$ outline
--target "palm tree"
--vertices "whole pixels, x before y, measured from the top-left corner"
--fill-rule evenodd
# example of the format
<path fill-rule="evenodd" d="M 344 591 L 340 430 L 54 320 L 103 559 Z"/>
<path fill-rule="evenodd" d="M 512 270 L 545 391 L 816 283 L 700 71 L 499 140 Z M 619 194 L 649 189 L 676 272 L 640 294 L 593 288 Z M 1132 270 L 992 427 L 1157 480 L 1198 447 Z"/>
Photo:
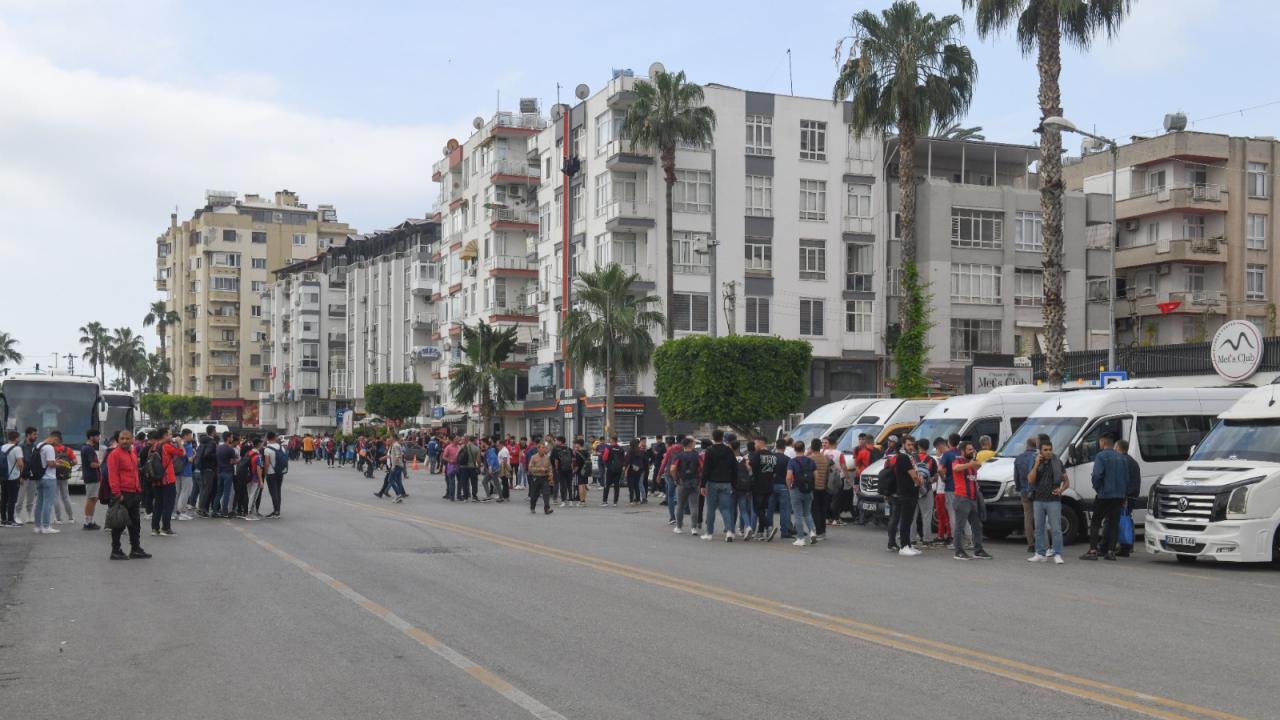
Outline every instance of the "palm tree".
<path fill-rule="evenodd" d="M 160 357 L 167 358 L 166 345 L 166 332 L 169 326 L 179 324 L 181 320 L 180 313 L 168 309 L 164 300 L 153 302 L 143 320 L 144 327 L 150 327 L 154 324 L 159 338 L 160 352 Z M 161 390 L 166 389 L 162 386 Z"/>
<path fill-rule="evenodd" d="M 158 352 L 148 354 L 143 371 L 144 382 L 138 383 L 149 393 L 165 392 L 170 374 L 170 368 L 167 359 Z"/>
<path fill-rule="evenodd" d="M 105 386 L 105 371 L 110 350 L 110 337 L 106 328 L 100 323 L 95 321 L 79 328 L 81 335 L 79 343 L 86 348 L 81 358 L 90 362 L 94 370 L 93 374 L 99 377 L 100 384 Z"/>
<path fill-rule="evenodd" d="M 1016 38 L 1024 56 L 1036 51 L 1039 76 L 1039 101 L 1042 120 L 1063 114 L 1059 81 L 1061 70 L 1061 44 L 1063 39 L 1082 50 L 1087 50 L 1098 33 L 1112 38 L 1133 4 L 1129 0 L 963 0 L 964 8 L 975 8 L 978 34 L 984 38 L 1013 26 Z M 1038 172 L 1041 185 L 1044 285 L 1043 310 L 1046 340 L 1046 369 L 1049 384 L 1060 384 L 1063 378 L 1065 326 L 1063 288 L 1062 142 L 1060 129 L 1041 127 Z"/>
<path fill-rule="evenodd" d="M 579 274 L 574 294 L 574 307 L 568 315 L 564 330 L 568 341 L 569 363 L 579 375 L 588 367 L 604 378 L 606 399 L 604 431 L 607 436 L 612 433 L 615 416 L 615 390 L 619 374 L 641 372 L 649 366 L 655 347 L 650 331 L 665 324 L 664 316 L 655 309 L 661 300 L 656 296 L 636 294 L 632 286 L 641 279 L 639 275 L 625 272 L 617 263 L 604 268 Z"/>
<path fill-rule="evenodd" d="M 898 143 L 898 173 L 901 225 L 901 261 L 903 300 L 900 304 L 898 337 L 893 344 L 898 376 L 896 390 L 900 396 L 923 393 L 927 380 L 922 373 L 929 324 L 927 301 L 920 285 L 917 266 L 914 153 L 917 136 L 928 132 L 930 125 L 947 126 L 964 116 L 971 102 L 977 67 L 967 47 L 958 42 L 963 20 L 954 14 L 938 18 L 931 13 L 923 14 L 914 2 L 899 0 L 879 15 L 866 10 L 852 16 L 850 36 L 842 39 L 836 49 L 839 72 L 833 90 L 833 101 L 851 100 L 851 129 L 856 137 L 896 132 Z M 847 56 L 842 57 L 845 41 L 850 41 Z"/>
<path fill-rule="evenodd" d="M 5 332 L 0 332 L 0 366 L 11 363 L 17 365 L 23 361 L 24 357 L 16 348 L 18 344 L 17 340 Z"/>
<path fill-rule="evenodd" d="M 640 148 L 657 153 L 664 173 L 665 189 L 666 257 L 666 291 L 665 306 L 670 313 L 674 300 L 673 189 L 676 179 L 675 152 L 679 144 L 710 144 L 716 122 L 715 112 L 704 105 L 704 94 L 701 86 L 687 82 L 683 70 L 675 73 L 657 72 L 650 80 L 637 80 L 634 85 L 635 100 L 627 110 L 621 128 L 621 137 L 629 141 L 633 151 Z M 674 327 L 668 323 L 666 337 L 673 339 Z"/>
<path fill-rule="evenodd" d="M 514 325 L 501 331 L 481 321 L 473 326 L 464 325 L 462 329 L 462 345 L 463 361 L 452 368 L 450 375 L 450 391 L 455 401 L 465 404 L 479 405 L 484 435 L 491 432 L 491 418 L 515 401 L 515 386 L 518 373 L 515 369 L 503 367 L 515 350 L 517 329 Z"/>
<path fill-rule="evenodd" d="M 146 359 L 146 352 L 144 343 L 141 337 L 130 328 L 115 328 L 111 341 L 111 347 L 109 355 L 109 362 L 118 372 L 120 377 L 124 382 L 125 389 L 131 391 L 135 381 L 144 376 Z"/>
<path fill-rule="evenodd" d="M 986 139 L 984 134 L 982 134 L 983 126 L 963 127 L 958 124 L 936 125 L 931 133 L 933 137 L 942 139 L 960 141 L 982 141 Z"/>

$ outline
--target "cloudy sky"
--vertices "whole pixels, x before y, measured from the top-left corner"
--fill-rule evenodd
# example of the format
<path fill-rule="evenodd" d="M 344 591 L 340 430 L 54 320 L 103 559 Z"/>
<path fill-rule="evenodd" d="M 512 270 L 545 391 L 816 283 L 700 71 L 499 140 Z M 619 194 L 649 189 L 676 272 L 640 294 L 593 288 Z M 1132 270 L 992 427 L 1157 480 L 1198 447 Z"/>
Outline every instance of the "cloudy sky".
<path fill-rule="evenodd" d="M 333 203 L 342 218 L 364 232 L 423 214 L 435 198 L 429 170 L 446 138 L 466 136 L 472 118 L 531 95 L 553 104 L 557 85 L 601 87 L 613 67 L 643 70 L 656 59 L 696 80 L 780 93 L 788 92 L 787 48 L 791 48 L 795 93 L 826 97 L 834 74 L 832 51 L 854 10 L 884 7 L 888 2 L 648 2 L 619 10 L 609 3 L 493 2 L 482 4 L 369 0 L 365 2 L 203 2 L 172 0 L 0 0 L 0 330 L 16 336 L 29 364 L 78 350 L 76 328 L 90 321 L 136 328 L 154 298 L 154 242 L 174 210 L 188 218 L 210 188 L 267 194 L 286 186 L 310 204 Z M 1200 131 L 1280 136 L 1280 91 L 1270 79 L 1269 32 L 1280 20 L 1280 3 L 1264 0 L 1138 0 L 1117 41 L 1064 57 L 1064 107 L 1076 123 L 1116 137 L 1159 132 L 1164 112 L 1184 110 Z M 984 41 L 969 33 L 981 74 L 968 124 L 982 125 L 991 140 L 1035 143 L 1036 69 L 1008 38 Z M 934 12 L 961 12 L 959 0 L 924 0 Z"/>

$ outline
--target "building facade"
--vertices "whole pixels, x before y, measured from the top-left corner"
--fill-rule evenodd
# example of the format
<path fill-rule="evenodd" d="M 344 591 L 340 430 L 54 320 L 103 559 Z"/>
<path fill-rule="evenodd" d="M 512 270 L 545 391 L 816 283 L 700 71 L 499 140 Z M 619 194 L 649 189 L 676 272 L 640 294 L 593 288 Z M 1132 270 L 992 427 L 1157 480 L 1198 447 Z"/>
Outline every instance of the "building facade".
<path fill-rule="evenodd" d="M 1271 219 L 1280 211 L 1273 187 L 1273 173 L 1280 160 L 1280 143 L 1271 138 L 1248 138 L 1173 129 L 1160 136 L 1140 138 L 1118 148 L 1116 199 L 1117 226 L 1116 277 L 1118 343 L 1146 345 L 1207 341 L 1225 320 L 1251 320 L 1268 336 L 1276 336 L 1277 256 Z M 1097 151 L 1063 167 L 1067 188 L 1111 196 L 1111 153 Z"/>
<path fill-rule="evenodd" d="M 259 426 L 259 393 L 269 392 L 265 346 L 272 328 L 263 325 L 265 314 L 261 299 L 272 272 L 341 242 L 353 231 L 338 220 L 333 205 L 307 206 L 293 193 L 283 189 L 270 198 L 249 194 L 240 199 L 235 192 L 207 192 L 205 205 L 180 224 L 175 213 L 167 230 L 157 240 L 157 289 L 166 293 L 167 307 L 180 313 L 182 321 L 168 328 L 173 393 L 206 395 L 212 399 L 214 418 L 229 424 Z"/>

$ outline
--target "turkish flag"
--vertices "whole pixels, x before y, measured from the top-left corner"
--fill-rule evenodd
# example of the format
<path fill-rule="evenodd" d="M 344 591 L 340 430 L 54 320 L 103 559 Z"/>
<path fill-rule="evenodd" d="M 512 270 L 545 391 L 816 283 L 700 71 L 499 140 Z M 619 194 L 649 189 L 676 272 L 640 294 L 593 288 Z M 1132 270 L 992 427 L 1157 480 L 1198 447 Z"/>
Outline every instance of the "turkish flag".
<path fill-rule="evenodd" d="M 1157 303 L 1158 308 L 1162 314 L 1168 314 L 1178 309 L 1181 305 L 1183 301 L 1171 301 L 1167 302 Z"/>

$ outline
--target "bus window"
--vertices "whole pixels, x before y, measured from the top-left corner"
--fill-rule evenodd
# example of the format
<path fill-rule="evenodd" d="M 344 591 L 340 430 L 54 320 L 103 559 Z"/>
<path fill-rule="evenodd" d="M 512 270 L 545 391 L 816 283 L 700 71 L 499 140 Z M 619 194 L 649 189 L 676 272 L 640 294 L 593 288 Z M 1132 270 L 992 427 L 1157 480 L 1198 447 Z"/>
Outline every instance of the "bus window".
<path fill-rule="evenodd" d="M 1117 440 L 1128 439 L 1131 425 L 1131 417 L 1126 415 L 1104 418 L 1096 422 L 1086 433 L 1079 444 L 1080 451 L 1080 463 L 1092 463 L 1099 450 L 1099 438 L 1103 435 L 1109 433 Z"/>
<path fill-rule="evenodd" d="M 991 437 L 992 443 L 991 450 L 999 449 L 1000 445 L 1000 418 L 996 417 L 980 418 L 972 423 L 969 428 L 964 434 L 963 439 L 973 442 L 977 448 L 981 437 L 985 435 Z"/>

